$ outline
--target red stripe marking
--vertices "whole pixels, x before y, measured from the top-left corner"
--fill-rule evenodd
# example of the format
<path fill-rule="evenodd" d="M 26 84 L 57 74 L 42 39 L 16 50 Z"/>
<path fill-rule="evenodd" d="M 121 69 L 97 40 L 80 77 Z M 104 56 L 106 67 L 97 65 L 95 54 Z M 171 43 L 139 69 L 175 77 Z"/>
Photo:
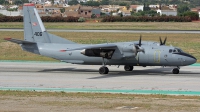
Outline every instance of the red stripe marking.
<path fill-rule="evenodd" d="M 35 6 L 35 4 L 33 3 L 25 3 L 24 6 Z"/>
<path fill-rule="evenodd" d="M 60 52 L 66 52 L 68 50 L 60 50 Z"/>
<path fill-rule="evenodd" d="M 4 38 L 4 40 L 11 40 L 13 38 Z"/>

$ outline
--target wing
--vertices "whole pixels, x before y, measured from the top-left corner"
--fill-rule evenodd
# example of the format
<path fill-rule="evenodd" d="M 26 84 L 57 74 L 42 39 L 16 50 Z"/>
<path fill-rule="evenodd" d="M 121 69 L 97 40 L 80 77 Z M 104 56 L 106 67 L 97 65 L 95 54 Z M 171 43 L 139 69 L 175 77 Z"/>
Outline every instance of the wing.
<path fill-rule="evenodd" d="M 109 59 L 111 59 L 114 53 L 118 48 L 117 45 L 113 44 L 98 44 L 94 45 L 89 45 L 77 48 L 64 50 L 66 51 L 81 50 L 82 50 L 80 53 L 87 56 L 92 57 L 101 57 Z"/>
<path fill-rule="evenodd" d="M 97 44 L 95 45 L 90 45 L 77 48 L 71 49 L 66 50 L 68 51 L 78 50 L 89 49 L 114 49 L 118 46 L 114 44 Z"/>
<path fill-rule="evenodd" d="M 3 39 L 17 44 L 37 44 L 34 42 L 32 42 L 21 40 L 10 38 L 5 38 Z"/>

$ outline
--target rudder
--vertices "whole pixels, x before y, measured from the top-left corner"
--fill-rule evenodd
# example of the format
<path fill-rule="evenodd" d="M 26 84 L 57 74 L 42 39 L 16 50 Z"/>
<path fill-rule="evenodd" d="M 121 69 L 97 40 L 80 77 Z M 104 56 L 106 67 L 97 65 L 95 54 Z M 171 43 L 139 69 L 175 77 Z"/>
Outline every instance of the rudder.
<path fill-rule="evenodd" d="M 66 39 L 62 38 L 58 36 L 56 36 L 47 32 L 38 13 L 36 7 L 35 9 L 35 4 L 31 3 L 25 3 L 23 6 L 23 11 L 24 27 L 24 40 L 27 41 L 33 42 L 50 43 L 54 43 L 71 44 L 75 44 L 75 42 L 70 41 Z"/>
<path fill-rule="evenodd" d="M 35 7 L 35 4 L 31 3 L 26 3 L 28 4 L 24 4 L 23 8 L 23 12 L 24 18 L 23 16 L 24 22 L 24 40 L 34 42 L 51 43 L 51 42 L 48 36 L 48 33 L 47 33 L 45 28 L 37 11 Z"/>

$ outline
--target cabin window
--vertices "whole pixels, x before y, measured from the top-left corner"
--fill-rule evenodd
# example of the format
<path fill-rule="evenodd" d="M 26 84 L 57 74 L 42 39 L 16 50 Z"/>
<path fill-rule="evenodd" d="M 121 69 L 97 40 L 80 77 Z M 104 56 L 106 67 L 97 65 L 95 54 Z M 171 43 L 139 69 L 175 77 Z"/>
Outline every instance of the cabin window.
<path fill-rule="evenodd" d="M 171 50 L 170 48 L 169 53 L 172 53 L 172 49 Z"/>

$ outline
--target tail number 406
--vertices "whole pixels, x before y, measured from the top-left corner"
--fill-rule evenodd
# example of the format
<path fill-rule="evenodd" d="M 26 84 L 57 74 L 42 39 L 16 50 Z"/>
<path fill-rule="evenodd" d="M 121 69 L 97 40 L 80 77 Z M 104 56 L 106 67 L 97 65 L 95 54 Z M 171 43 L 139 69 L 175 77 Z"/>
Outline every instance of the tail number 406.
<path fill-rule="evenodd" d="M 42 32 L 35 32 L 35 34 L 33 35 L 38 36 L 42 36 Z"/>

